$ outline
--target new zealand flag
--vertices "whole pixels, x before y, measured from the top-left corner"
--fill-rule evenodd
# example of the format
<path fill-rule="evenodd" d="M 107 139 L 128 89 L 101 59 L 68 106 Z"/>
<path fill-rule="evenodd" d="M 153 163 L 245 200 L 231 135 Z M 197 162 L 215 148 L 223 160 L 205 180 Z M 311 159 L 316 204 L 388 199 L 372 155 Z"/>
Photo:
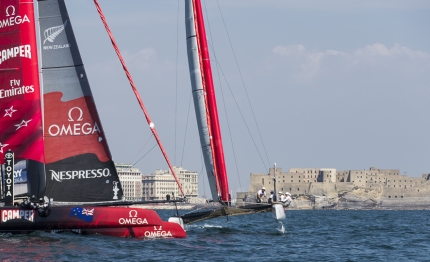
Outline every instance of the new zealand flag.
<path fill-rule="evenodd" d="M 76 216 L 80 219 L 87 222 L 93 222 L 94 208 L 90 209 L 88 209 L 80 207 L 73 207 L 70 212 L 70 216 Z"/>

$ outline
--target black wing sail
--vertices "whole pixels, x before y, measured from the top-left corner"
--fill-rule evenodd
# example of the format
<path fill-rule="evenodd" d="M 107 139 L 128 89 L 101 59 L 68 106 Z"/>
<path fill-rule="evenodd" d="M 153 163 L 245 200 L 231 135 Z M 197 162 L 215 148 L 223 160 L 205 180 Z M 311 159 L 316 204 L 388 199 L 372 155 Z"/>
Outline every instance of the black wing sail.
<path fill-rule="evenodd" d="M 64 0 L 38 0 L 41 44 L 42 69 L 44 109 L 44 132 L 46 167 L 46 195 L 55 201 L 74 202 L 92 202 L 122 200 L 123 193 L 116 169 L 111 156 L 89 84 L 73 31 Z"/>

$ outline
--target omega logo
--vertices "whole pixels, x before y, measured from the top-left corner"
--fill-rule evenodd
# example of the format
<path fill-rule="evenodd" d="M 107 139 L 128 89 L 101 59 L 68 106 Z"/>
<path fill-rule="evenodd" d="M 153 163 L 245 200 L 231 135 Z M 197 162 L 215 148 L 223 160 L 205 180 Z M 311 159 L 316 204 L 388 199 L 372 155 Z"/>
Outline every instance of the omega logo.
<path fill-rule="evenodd" d="M 77 109 L 79 112 L 80 113 L 78 118 L 77 121 L 82 121 L 83 119 L 83 112 L 81 108 L 77 107 L 74 107 L 70 109 L 68 113 L 68 117 L 69 117 L 68 121 L 71 122 L 75 121 L 72 116 L 72 113 L 74 109 Z"/>
<path fill-rule="evenodd" d="M 118 222 L 122 225 L 126 224 L 129 225 L 137 225 L 148 224 L 148 222 L 146 218 L 142 218 L 138 217 L 138 212 L 135 210 L 131 210 L 129 213 L 129 218 L 119 218 Z"/>
<path fill-rule="evenodd" d="M 132 217 L 137 217 L 138 212 L 135 210 L 131 210 L 129 213 L 129 217 L 133 218 Z M 134 216 L 133 215 L 134 213 Z"/>
<path fill-rule="evenodd" d="M 14 6 L 12 5 L 11 5 L 7 7 L 6 10 L 6 17 L 8 17 L 12 15 L 13 16 L 14 16 L 16 11 Z M 12 12 L 9 11 L 12 10 Z"/>
<path fill-rule="evenodd" d="M 48 131 L 51 136 L 58 136 L 67 135 L 71 136 L 90 135 L 97 133 L 100 134 L 101 132 L 99 126 L 96 122 L 88 121 L 82 123 L 84 113 L 82 109 L 78 107 L 72 107 L 68 112 L 68 121 L 74 123 L 58 125 L 53 123 L 50 127 L 49 125 Z M 72 112 L 77 111 L 77 114 Z"/>

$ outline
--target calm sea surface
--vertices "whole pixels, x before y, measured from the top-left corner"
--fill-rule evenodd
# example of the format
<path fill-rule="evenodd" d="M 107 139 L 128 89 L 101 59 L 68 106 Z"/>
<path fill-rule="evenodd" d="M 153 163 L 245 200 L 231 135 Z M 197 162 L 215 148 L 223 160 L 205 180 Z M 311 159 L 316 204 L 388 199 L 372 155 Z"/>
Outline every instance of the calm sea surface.
<path fill-rule="evenodd" d="M 279 231 L 271 213 L 242 216 L 211 220 L 189 226 L 186 239 L 161 239 L 155 240 L 127 239 L 99 236 L 82 236 L 69 233 L 65 234 L 34 233 L 29 235 L 0 237 L 0 261 L 7 261 L 351 261 L 430 261 L 430 211 L 325 211 L 288 211 L 284 234 Z M 174 214 L 172 210 L 166 211 L 159 211 L 160 216 L 165 219 Z"/>

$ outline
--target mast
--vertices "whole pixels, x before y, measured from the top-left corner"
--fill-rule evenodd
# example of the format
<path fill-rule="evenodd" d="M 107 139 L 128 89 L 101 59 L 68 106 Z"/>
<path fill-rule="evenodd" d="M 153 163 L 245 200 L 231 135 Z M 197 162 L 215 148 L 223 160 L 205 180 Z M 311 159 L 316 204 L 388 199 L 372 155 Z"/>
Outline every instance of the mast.
<path fill-rule="evenodd" d="M 188 56 L 190 71 L 190 76 L 192 84 L 194 101 L 201 143 L 212 194 L 214 201 L 218 195 L 220 201 L 227 203 L 230 199 L 226 169 L 217 107 L 211 68 L 210 59 L 200 0 L 186 0 L 186 19 Z M 214 188 L 217 194 L 215 196 Z"/>

